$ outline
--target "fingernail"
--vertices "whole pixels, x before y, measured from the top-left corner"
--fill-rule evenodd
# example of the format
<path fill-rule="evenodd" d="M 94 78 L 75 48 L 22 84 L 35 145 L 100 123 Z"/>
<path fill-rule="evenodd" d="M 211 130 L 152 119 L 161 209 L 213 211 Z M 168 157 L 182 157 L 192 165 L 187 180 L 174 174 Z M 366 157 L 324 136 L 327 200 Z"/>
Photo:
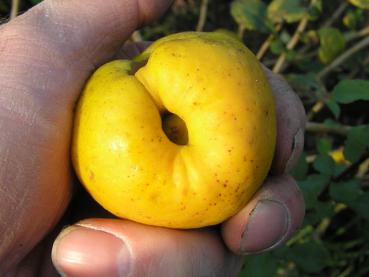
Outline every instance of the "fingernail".
<path fill-rule="evenodd" d="M 292 151 L 290 156 L 286 164 L 286 166 L 284 172 L 287 173 L 291 171 L 292 169 L 296 164 L 300 156 L 304 141 L 304 131 L 303 129 L 299 129 L 296 133 L 293 139 L 292 147 Z"/>
<path fill-rule="evenodd" d="M 62 276 L 127 276 L 130 270 L 130 261 L 131 263 L 130 253 L 125 244 L 122 240 L 111 234 L 106 232 L 84 227 L 77 227 L 73 226 L 66 229 L 60 234 L 54 244 L 52 253 L 53 261 L 55 266 Z"/>
<path fill-rule="evenodd" d="M 285 237 L 289 228 L 290 222 L 290 216 L 288 210 L 282 203 L 272 200 L 260 200 L 252 211 L 248 222 L 246 225 L 242 235 L 240 251 L 244 254 L 253 254 L 269 250 L 277 246 Z"/>

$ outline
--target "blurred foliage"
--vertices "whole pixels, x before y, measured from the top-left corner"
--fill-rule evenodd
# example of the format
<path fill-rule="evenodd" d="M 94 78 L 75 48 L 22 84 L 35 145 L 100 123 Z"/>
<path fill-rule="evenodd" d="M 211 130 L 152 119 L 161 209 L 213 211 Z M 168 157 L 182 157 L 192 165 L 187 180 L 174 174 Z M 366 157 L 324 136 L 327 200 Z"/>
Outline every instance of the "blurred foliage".
<path fill-rule="evenodd" d="M 202 8 L 206 17 L 204 31 L 221 30 L 231 32 L 242 40 L 258 57 L 263 63 L 284 76 L 302 99 L 308 115 L 305 150 L 293 174 L 303 192 L 306 202 L 306 218 L 299 231 L 286 245 L 268 253 L 247 257 L 241 276 L 369 276 L 369 83 L 369 0 L 330 1 L 314 0 L 275 0 L 271 1 L 253 0 L 210 0 Z M 157 22 L 140 30 L 137 39 L 153 40 L 167 34 L 182 31 L 195 30 L 199 19 L 202 1 L 188 0 L 176 0 L 170 11 Z M 11 4 L 9 0 L 0 2 L 0 17 L 5 18 L 9 15 Z M 21 12 L 40 2 L 39 0 L 22 0 L 19 7 Z"/>

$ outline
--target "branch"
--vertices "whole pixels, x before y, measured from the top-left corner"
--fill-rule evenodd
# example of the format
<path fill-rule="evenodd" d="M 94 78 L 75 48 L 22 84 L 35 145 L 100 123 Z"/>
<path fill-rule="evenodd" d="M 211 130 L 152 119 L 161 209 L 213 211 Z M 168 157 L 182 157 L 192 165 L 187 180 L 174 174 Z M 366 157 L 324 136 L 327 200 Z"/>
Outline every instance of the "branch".
<path fill-rule="evenodd" d="M 268 36 L 268 37 L 263 43 L 259 49 L 256 56 L 260 61 L 263 56 L 264 56 L 275 36 L 275 34 L 272 34 Z M 283 24 L 281 23 L 279 23 L 276 27 L 276 32 L 279 32 Z"/>
<path fill-rule="evenodd" d="M 322 79 L 328 75 L 332 70 L 339 66 L 350 57 L 366 47 L 369 46 L 369 35 L 363 39 L 350 48 L 339 56 L 330 64 L 321 71 L 318 74 L 318 79 Z"/>
<path fill-rule="evenodd" d="M 301 34 L 305 29 L 309 20 L 309 18 L 308 16 L 304 16 L 299 23 L 297 28 L 295 32 L 290 40 L 287 45 L 287 50 L 291 50 L 295 47 L 299 40 Z M 281 70 L 284 64 L 286 58 L 286 54 L 284 51 L 279 57 L 275 65 L 274 66 L 272 71 L 275 73 L 279 73 Z"/>
<path fill-rule="evenodd" d="M 321 100 L 320 100 L 316 102 L 311 109 L 307 115 L 307 119 L 309 120 L 313 120 L 312 119 L 316 113 L 317 114 L 320 110 L 321 111 L 324 106 L 324 102 Z"/>
<path fill-rule="evenodd" d="M 261 59 L 264 55 L 268 49 L 272 41 L 273 41 L 274 35 L 269 35 L 268 37 L 263 43 L 259 49 L 256 55 L 257 59 L 260 60 L 261 60 Z"/>
<path fill-rule="evenodd" d="M 10 20 L 14 19 L 17 15 L 19 10 L 19 0 L 12 0 L 12 3 L 10 15 Z"/>
<path fill-rule="evenodd" d="M 367 26 L 362 29 L 358 31 L 351 33 L 353 32 L 350 32 L 344 35 L 345 37 L 346 43 L 356 39 L 359 38 L 366 36 L 369 34 L 369 26 Z"/>
<path fill-rule="evenodd" d="M 348 6 L 348 2 L 347 1 L 343 1 L 340 6 L 338 6 L 337 10 L 329 17 L 328 18 L 322 25 L 323 28 L 331 26 L 334 22 L 336 20 L 339 18 Z"/>
<path fill-rule="evenodd" d="M 324 85 L 320 80 L 321 79 L 317 79 L 317 82 L 319 82 L 321 86 L 321 90 L 322 89 L 318 95 L 317 93 L 318 99 L 318 100 L 312 107 L 307 115 L 307 118 L 310 122 L 316 113 L 317 114 L 320 110 L 321 111 L 325 104 L 325 101 L 329 99 L 329 95 Z"/>
<path fill-rule="evenodd" d="M 316 133 L 329 133 L 342 136 L 346 136 L 348 132 L 351 128 L 350 126 L 346 126 L 342 125 L 338 126 L 328 126 L 322 123 L 311 122 L 307 122 L 306 126 L 306 130 L 307 132 Z"/>
<path fill-rule="evenodd" d="M 244 33 L 246 29 L 247 28 L 243 25 L 241 23 L 238 27 L 238 36 L 242 41 L 244 34 Z"/>
<path fill-rule="evenodd" d="M 206 21 L 208 6 L 208 0 L 202 0 L 200 9 L 200 13 L 196 29 L 196 31 L 203 31 L 204 26 Z"/>

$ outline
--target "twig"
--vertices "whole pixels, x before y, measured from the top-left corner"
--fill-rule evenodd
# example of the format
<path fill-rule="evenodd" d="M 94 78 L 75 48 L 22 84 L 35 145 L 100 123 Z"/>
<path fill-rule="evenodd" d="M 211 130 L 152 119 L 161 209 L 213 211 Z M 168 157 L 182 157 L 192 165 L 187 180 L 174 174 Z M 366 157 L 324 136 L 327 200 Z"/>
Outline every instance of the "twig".
<path fill-rule="evenodd" d="M 325 101 L 329 99 L 329 95 L 324 85 L 320 80 L 321 79 L 317 79 L 317 82 L 319 82 L 321 86 L 320 85 L 321 89 L 322 90 L 317 92 L 318 100 L 313 106 L 310 110 L 307 116 L 308 121 L 311 121 L 315 114 L 316 114 L 320 111 L 321 111 L 325 104 Z"/>
<path fill-rule="evenodd" d="M 342 126 L 344 125 L 336 126 L 328 126 L 322 123 L 311 122 L 307 122 L 306 126 L 306 130 L 307 132 L 316 133 L 329 133 L 338 135 L 342 136 L 346 136 L 348 132 L 351 128 L 350 126 Z"/>
<path fill-rule="evenodd" d="M 316 228 L 316 232 L 319 237 L 321 237 L 323 236 L 330 225 L 331 223 L 331 218 L 324 217 L 320 222 L 318 226 Z"/>
<path fill-rule="evenodd" d="M 261 59 L 264 55 L 268 49 L 270 45 L 274 38 L 274 37 L 273 33 L 271 36 L 270 34 L 267 38 L 263 43 L 259 49 L 256 55 L 256 56 L 260 61 Z"/>
<path fill-rule="evenodd" d="M 242 41 L 244 33 L 246 29 L 244 25 L 240 24 L 238 27 L 238 36 Z"/>
<path fill-rule="evenodd" d="M 14 19 L 17 15 L 19 10 L 19 0 L 12 0 L 12 3 L 10 15 L 10 20 Z"/>
<path fill-rule="evenodd" d="M 356 53 L 369 45 L 369 35 L 363 39 L 350 48 L 339 56 L 330 64 L 321 71 L 318 74 L 318 79 L 322 79 L 328 75 L 331 71 L 340 65 L 349 58 Z"/>
<path fill-rule="evenodd" d="M 196 29 L 196 31 L 203 31 L 204 26 L 206 21 L 208 6 L 208 0 L 202 0 L 200 9 L 200 13 Z"/>
<path fill-rule="evenodd" d="M 324 106 L 324 102 L 321 100 L 320 100 L 316 102 L 311 109 L 307 115 L 307 119 L 309 120 L 313 120 L 312 119 L 316 113 L 317 114 L 320 110 L 321 111 Z"/>
<path fill-rule="evenodd" d="M 348 2 L 347 1 L 343 1 L 338 7 L 333 14 L 329 17 L 328 18 L 322 25 L 323 29 L 324 28 L 331 26 L 334 22 L 336 20 L 339 18 L 348 6 Z"/>
<path fill-rule="evenodd" d="M 353 33 L 351 32 L 347 34 L 344 35 L 346 42 L 346 43 L 361 37 L 367 36 L 369 33 L 369 26 L 367 26 L 362 29 L 358 31 Z"/>
<path fill-rule="evenodd" d="M 267 37 L 267 38 L 263 43 L 259 49 L 256 56 L 260 61 L 265 54 L 271 44 L 271 43 L 275 37 L 275 34 L 272 34 Z M 276 27 L 276 32 L 279 32 L 283 24 L 281 23 L 279 23 Z"/>
<path fill-rule="evenodd" d="M 299 23 L 297 28 L 295 32 L 290 40 L 286 46 L 287 50 L 291 50 L 295 47 L 299 40 L 301 34 L 305 29 L 309 20 L 309 18 L 308 16 L 304 16 Z M 284 51 L 279 57 L 275 65 L 274 66 L 272 71 L 275 73 L 279 73 L 281 70 L 284 64 L 286 58 L 286 54 Z"/>

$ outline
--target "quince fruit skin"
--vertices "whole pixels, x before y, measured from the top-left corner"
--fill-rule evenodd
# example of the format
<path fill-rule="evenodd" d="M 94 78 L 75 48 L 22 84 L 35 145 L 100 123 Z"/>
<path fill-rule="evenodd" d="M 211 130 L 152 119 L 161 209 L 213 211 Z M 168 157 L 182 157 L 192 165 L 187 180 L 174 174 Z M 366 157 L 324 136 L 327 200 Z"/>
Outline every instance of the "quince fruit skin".
<path fill-rule="evenodd" d="M 242 209 L 265 179 L 272 162 L 276 140 L 276 125 L 275 104 L 268 81 L 257 59 L 242 43 L 227 35 L 220 33 L 187 32 L 167 36 L 154 43 L 134 60 L 138 62 L 148 62 L 132 75 L 133 61 L 117 60 L 101 66 L 88 81 L 77 105 L 74 126 L 72 150 L 73 165 L 80 180 L 96 201 L 116 216 L 145 224 L 173 228 L 196 228 L 221 223 Z M 161 117 L 169 112 L 183 120 L 188 131 L 188 141 L 183 145 L 172 142 L 164 132 Z"/>

